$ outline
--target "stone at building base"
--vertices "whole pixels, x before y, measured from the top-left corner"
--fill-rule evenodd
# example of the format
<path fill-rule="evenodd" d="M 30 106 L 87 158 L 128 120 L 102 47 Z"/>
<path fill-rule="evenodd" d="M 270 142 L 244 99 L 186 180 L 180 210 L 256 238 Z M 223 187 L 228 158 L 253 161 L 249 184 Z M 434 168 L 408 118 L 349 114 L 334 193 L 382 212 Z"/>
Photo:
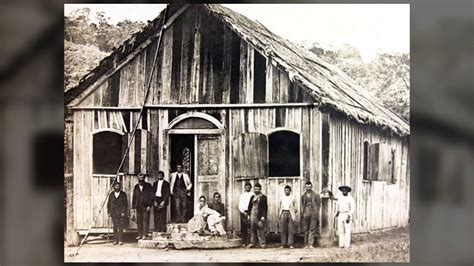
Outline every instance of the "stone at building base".
<path fill-rule="evenodd" d="M 216 249 L 240 247 L 241 245 L 241 239 L 231 234 L 223 236 L 211 235 L 209 233 L 203 234 L 193 233 L 187 231 L 187 224 L 167 224 L 167 232 L 153 232 L 152 236 L 152 240 L 139 240 L 137 245 L 141 248 L 162 249 L 166 248 L 177 249 L 190 249 L 194 248 L 199 249 Z"/>
<path fill-rule="evenodd" d="M 165 239 L 139 240 L 137 245 L 141 248 L 158 249 L 170 248 L 173 249 L 219 249 L 241 247 L 241 239 L 237 238 L 216 237 L 211 240 L 207 240 L 204 238 L 200 240 L 196 239 L 182 240 Z"/>

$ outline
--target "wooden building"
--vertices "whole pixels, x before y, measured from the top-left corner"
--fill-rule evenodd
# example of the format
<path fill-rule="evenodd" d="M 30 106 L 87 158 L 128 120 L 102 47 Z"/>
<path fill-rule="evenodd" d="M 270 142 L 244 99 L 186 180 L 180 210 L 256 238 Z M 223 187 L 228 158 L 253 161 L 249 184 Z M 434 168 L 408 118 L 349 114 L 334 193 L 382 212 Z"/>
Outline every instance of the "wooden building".
<path fill-rule="evenodd" d="M 74 231 L 86 232 L 104 200 L 136 121 L 147 90 L 147 83 L 151 78 L 151 86 L 138 132 L 121 172 L 125 173 L 120 178 L 129 197 L 139 172 L 150 173 L 149 182 L 155 182 L 157 171 L 164 170 L 167 179 L 177 163 L 184 163 L 193 181 L 195 203 L 201 194 L 210 198 L 215 191 L 220 192 L 228 214 L 227 229 L 239 231 L 238 199 L 245 181 L 259 182 L 269 201 L 269 232 L 278 232 L 278 201 L 285 185 L 291 185 L 295 198 L 303 194 L 305 181 L 311 181 L 315 191 L 320 192 L 324 186 L 335 192 L 340 184 L 352 186 L 357 207 L 354 217 L 353 232 L 358 233 L 408 225 L 410 179 L 409 162 L 409 125 L 394 113 L 373 100 L 352 80 L 340 70 L 268 30 L 264 26 L 220 5 L 170 5 L 165 19 L 163 13 L 119 47 L 75 87 L 65 93 L 67 117 L 66 133 L 71 144 L 66 154 L 73 173 L 73 192 Z M 321 232 L 328 235 L 333 233 L 334 201 L 323 199 L 321 211 Z M 93 226 L 96 233 L 110 226 L 104 211 Z M 153 59 L 158 46 L 158 59 L 153 73 Z M 166 28 L 159 34 L 163 22 Z M 297 231 L 301 230 L 297 220 Z M 136 228 L 132 221 L 130 228 Z"/>

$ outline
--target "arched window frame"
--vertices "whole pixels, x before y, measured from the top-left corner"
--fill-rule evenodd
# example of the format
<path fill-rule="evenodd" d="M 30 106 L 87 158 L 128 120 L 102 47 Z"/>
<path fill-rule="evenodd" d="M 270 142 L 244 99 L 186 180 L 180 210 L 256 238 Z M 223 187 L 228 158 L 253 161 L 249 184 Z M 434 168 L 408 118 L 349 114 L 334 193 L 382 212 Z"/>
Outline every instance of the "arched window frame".
<path fill-rule="evenodd" d="M 303 143 L 301 131 L 296 130 L 291 128 L 283 127 L 279 127 L 271 130 L 267 132 L 267 157 L 268 167 L 267 171 L 269 180 L 270 179 L 292 178 L 300 178 L 301 180 L 303 173 L 303 159 L 302 161 L 303 155 L 303 148 L 302 150 Z M 271 135 L 280 132 L 291 132 L 297 134 L 299 139 L 299 175 L 295 176 L 271 176 L 270 173 L 270 142 L 269 140 Z"/>
<path fill-rule="evenodd" d="M 95 135 L 100 133 L 109 132 L 117 134 L 122 136 L 126 133 L 122 131 L 112 128 L 101 128 L 91 132 L 91 141 L 90 145 L 91 149 L 90 156 L 90 164 L 92 167 L 90 168 L 91 174 L 93 177 L 96 176 L 115 176 L 115 174 L 113 174 L 107 173 L 109 174 L 103 173 L 94 173 L 94 156 L 93 152 L 94 148 L 94 137 Z"/>

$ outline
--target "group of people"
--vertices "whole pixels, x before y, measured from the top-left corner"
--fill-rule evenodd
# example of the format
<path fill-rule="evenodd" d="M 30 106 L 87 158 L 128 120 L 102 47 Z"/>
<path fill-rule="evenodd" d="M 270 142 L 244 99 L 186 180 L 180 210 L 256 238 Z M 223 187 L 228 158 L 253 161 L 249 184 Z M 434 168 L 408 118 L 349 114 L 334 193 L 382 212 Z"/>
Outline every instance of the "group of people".
<path fill-rule="evenodd" d="M 176 172 L 172 173 L 171 178 L 171 184 L 164 179 L 164 171 L 159 171 L 157 175 L 157 181 L 152 184 L 145 181 L 146 174 L 140 173 L 138 176 L 138 181 L 133 190 L 131 212 L 131 219 L 136 221 L 138 234 L 136 240 L 147 238 L 149 230 L 150 214 L 152 207 L 154 212 L 154 223 L 155 231 L 162 232 L 166 232 L 166 225 L 167 207 L 170 201 L 170 196 L 173 196 L 174 204 L 176 206 L 177 222 L 184 222 L 187 209 L 187 197 L 190 193 L 192 187 L 192 183 L 188 175 L 182 171 L 182 166 L 178 164 Z M 107 206 L 108 215 L 112 218 L 114 237 L 114 245 L 118 244 L 122 244 L 123 229 L 128 226 L 129 221 L 128 212 L 128 202 L 126 193 L 122 191 L 120 182 L 115 182 L 114 187 L 114 191 L 110 193 Z"/>
<path fill-rule="evenodd" d="M 244 186 L 245 190 L 240 196 L 239 201 L 239 205 L 242 239 L 242 246 L 250 248 L 258 246 L 265 249 L 265 226 L 267 219 L 267 215 L 268 205 L 266 196 L 261 193 L 261 186 L 258 182 L 254 186 L 254 193 L 251 192 L 252 186 L 248 181 Z M 320 194 L 312 190 L 312 182 L 308 181 L 305 184 L 305 191 L 301 197 L 301 209 L 300 220 L 304 233 L 304 248 L 313 249 L 316 236 L 318 235 L 321 200 Z M 336 215 L 338 222 L 339 247 L 344 248 L 350 247 L 351 231 L 351 221 L 355 206 L 354 199 L 348 194 L 352 189 L 348 186 L 340 186 L 339 189 L 342 193 L 342 196 L 337 197 L 330 191 L 325 188 L 322 192 L 327 192 L 330 196 L 330 200 L 337 200 Z M 279 202 L 279 222 L 281 234 L 281 244 L 280 248 L 294 248 L 294 224 L 297 218 L 296 200 L 291 194 L 292 188 L 288 185 L 284 187 L 284 193 Z"/>
<path fill-rule="evenodd" d="M 167 207 L 171 197 L 174 201 L 176 216 L 176 221 L 181 223 L 186 222 L 187 204 L 192 187 L 192 183 L 188 175 L 182 171 L 182 166 L 178 164 L 176 172 L 172 173 L 170 183 L 165 180 L 163 171 L 158 171 L 158 180 L 152 184 L 145 182 L 145 174 L 138 174 L 138 182 L 133 191 L 131 220 L 136 219 L 138 235 L 136 239 L 146 239 L 149 229 L 150 211 L 154 210 L 154 219 L 155 231 L 166 232 L 166 223 Z M 239 205 L 242 246 L 249 248 L 260 246 L 265 249 L 265 227 L 267 223 L 268 203 L 267 198 L 262 192 L 260 183 L 255 183 L 252 191 L 252 186 L 248 181 L 244 186 L 245 191 L 239 196 Z M 220 235 L 226 235 L 225 226 L 226 215 L 224 206 L 221 202 L 221 195 L 216 191 L 213 196 L 213 202 L 207 204 L 207 199 L 201 195 L 199 199 L 199 204 L 194 210 L 194 215 L 188 222 L 188 231 L 202 234 L 209 230 L 211 234 Z M 305 191 L 301 197 L 300 204 L 302 212 L 299 216 L 304 233 L 304 248 L 314 248 L 314 240 L 318 234 L 321 199 L 320 195 L 312 189 L 312 184 L 309 180 L 305 185 Z M 342 196 L 337 197 L 330 191 L 324 188 L 323 192 L 327 192 L 332 200 L 338 200 L 336 213 L 338 223 L 339 247 L 350 247 L 351 221 L 355 206 L 353 198 L 348 194 L 352 189 L 347 186 L 339 186 Z M 296 207 L 296 199 L 291 195 L 292 187 L 284 186 L 284 193 L 279 202 L 279 222 L 281 234 L 281 248 L 294 248 L 294 224 L 298 217 L 298 211 Z M 114 244 L 122 244 L 123 229 L 128 226 L 128 202 L 126 193 L 121 190 L 121 184 L 117 181 L 114 185 L 114 191 L 110 193 L 107 206 L 108 213 L 113 222 Z"/>

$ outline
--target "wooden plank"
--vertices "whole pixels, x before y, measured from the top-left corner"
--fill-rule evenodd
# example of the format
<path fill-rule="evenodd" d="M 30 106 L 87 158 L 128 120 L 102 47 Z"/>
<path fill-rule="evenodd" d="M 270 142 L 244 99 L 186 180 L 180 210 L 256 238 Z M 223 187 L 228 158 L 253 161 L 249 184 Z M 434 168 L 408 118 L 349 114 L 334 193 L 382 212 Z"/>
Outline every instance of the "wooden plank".
<path fill-rule="evenodd" d="M 193 56 L 191 64 L 191 85 L 190 83 L 191 101 L 193 103 L 199 103 L 199 87 L 200 77 L 199 73 L 200 73 L 201 41 L 200 28 L 201 30 L 201 13 L 196 11 L 196 17 L 194 21 L 195 25 L 194 26 L 194 47 Z"/>
<path fill-rule="evenodd" d="M 265 86 L 266 84 L 265 93 L 266 91 L 265 98 L 265 102 L 268 103 L 272 103 L 273 101 L 273 68 L 272 61 L 273 61 L 271 57 L 269 57 L 268 59 L 267 57 L 266 72 L 266 81 Z"/>
<path fill-rule="evenodd" d="M 239 103 L 248 103 L 247 100 L 247 94 L 248 90 L 247 89 L 249 80 L 248 79 L 248 60 L 249 56 L 248 54 L 249 50 L 247 42 L 241 40 L 240 45 L 240 72 L 239 79 L 240 77 L 239 84 Z"/>
<path fill-rule="evenodd" d="M 273 76 L 272 81 L 272 103 L 280 103 L 280 69 L 277 67 L 272 65 L 272 72 Z"/>
<path fill-rule="evenodd" d="M 290 83 L 288 75 L 286 71 L 279 71 L 280 79 L 280 90 L 279 88 L 280 96 L 280 103 L 288 103 L 288 95 L 289 85 Z"/>
<path fill-rule="evenodd" d="M 248 50 L 246 64 L 247 62 L 247 79 L 246 86 L 247 84 L 246 91 L 246 103 L 253 103 L 254 101 L 254 91 L 253 93 L 254 87 L 254 47 L 252 44 L 248 44 Z"/>
<path fill-rule="evenodd" d="M 232 49 L 232 36 L 233 32 L 226 26 L 223 26 L 224 39 L 223 48 L 223 90 L 221 102 L 224 103 L 230 103 L 231 71 Z"/>
<path fill-rule="evenodd" d="M 171 65 L 172 67 L 173 49 L 173 25 L 165 30 L 163 37 L 163 61 L 162 66 L 164 66 L 161 72 L 161 76 L 162 88 L 161 93 L 162 97 L 161 99 L 161 103 L 170 103 L 171 83 L 172 74 L 172 70 Z"/>

